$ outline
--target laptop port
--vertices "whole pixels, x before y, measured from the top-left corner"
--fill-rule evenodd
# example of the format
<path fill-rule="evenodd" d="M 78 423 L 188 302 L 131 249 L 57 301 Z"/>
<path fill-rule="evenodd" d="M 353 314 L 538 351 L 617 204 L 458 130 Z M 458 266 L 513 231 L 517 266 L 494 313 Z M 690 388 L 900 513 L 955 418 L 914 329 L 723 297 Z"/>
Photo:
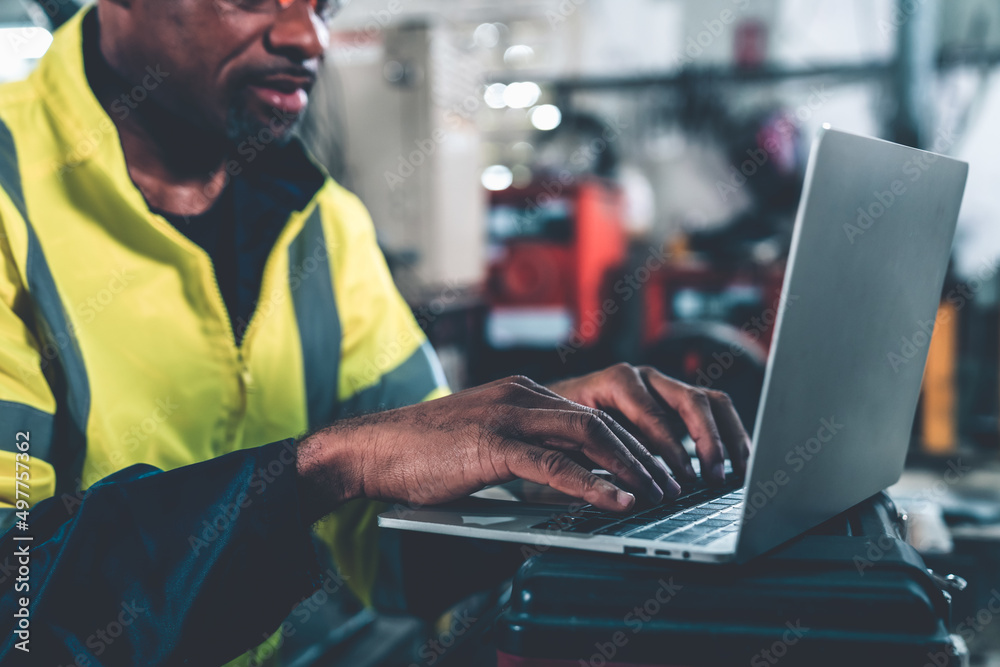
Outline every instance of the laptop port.
<path fill-rule="evenodd" d="M 624 546 L 624 554 L 641 554 L 643 555 L 647 553 L 647 549 L 644 547 L 628 546 Z"/>

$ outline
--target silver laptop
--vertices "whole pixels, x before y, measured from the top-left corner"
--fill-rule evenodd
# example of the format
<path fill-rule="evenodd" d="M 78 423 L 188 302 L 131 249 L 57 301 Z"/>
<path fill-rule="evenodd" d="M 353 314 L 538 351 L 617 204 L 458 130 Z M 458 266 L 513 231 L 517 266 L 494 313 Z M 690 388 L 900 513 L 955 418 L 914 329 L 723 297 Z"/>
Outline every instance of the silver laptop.
<path fill-rule="evenodd" d="M 472 497 L 449 505 L 419 508 L 396 506 L 378 517 L 382 527 L 518 542 L 541 550 L 556 547 L 705 562 L 744 561 L 778 546 L 892 485 L 903 471 L 933 324 L 935 320 L 968 169 L 967 163 L 883 141 L 823 128 L 812 147 L 783 286 L 784 302 L 795 304 L 780 310 L 766 371 L 746 480 L 733 480 L 723 487 L 698 486 L 686 489 L 679 499 L 622 515 L 579 504 L 558 506 Z"/>

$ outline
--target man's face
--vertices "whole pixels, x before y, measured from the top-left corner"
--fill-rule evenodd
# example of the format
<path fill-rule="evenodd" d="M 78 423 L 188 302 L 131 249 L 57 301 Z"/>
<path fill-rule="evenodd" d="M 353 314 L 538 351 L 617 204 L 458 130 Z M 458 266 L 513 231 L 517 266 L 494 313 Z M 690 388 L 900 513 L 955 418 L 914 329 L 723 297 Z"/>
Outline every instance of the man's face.
<path fill-rule="evenodd" d="M 114 7 L 118 20 L 109 22 L 113 31 L 126 33 L 103 35 L 117 55 L 113 64 L 130 82 L 140 81 L 148 65 L 165 73 L 164 82 L 148 95 L 156 104 L 206 130 L 225 134 L 236 144 L 258 135 L 267 127 L 279 143 L 289 138 L 292 127 L 303 115 L 329 35 L 323 16 L 330 9 L 327 0 L 103 0 Z M 102 30 L 108 30 L 102 18 Z"/>

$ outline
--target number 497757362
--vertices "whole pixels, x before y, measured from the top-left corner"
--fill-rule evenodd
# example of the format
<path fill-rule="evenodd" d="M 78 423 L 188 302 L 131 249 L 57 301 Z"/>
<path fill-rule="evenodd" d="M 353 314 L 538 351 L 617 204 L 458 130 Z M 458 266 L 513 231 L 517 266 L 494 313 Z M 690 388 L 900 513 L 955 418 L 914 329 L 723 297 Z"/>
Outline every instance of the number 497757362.
<path fill-rule="evenodd" d="M 29 452 L 30 446 L 30 432 L 17 432 L 15 445 L 17 450 L 15 454 L 15 487 L 16 509 L 21 510 L 28 509 L 30 497 L 30 456 Z"/>

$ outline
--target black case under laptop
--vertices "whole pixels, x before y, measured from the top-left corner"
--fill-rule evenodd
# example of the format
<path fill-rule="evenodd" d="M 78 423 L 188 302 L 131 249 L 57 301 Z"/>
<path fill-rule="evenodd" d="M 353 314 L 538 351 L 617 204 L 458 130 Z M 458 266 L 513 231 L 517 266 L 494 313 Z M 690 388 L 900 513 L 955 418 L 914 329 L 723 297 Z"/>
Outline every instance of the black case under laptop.
<path fill-rule="evenodd" d="M 620 665 L 695 667 L 849 665 L 853 667 L 954 667 L 968 663 L 963 641 L 949 634 L 950 598 L 938 585 L 917 553 L 902 541 L 898 514 L 888 497 L 881 493 L 776 552 L 742 565 L 710 565 L 554 550 L 530 558 L 515 577 L 510 604 L 497 621 L 496 634 L 499 667 L 610 667 Z"/>

